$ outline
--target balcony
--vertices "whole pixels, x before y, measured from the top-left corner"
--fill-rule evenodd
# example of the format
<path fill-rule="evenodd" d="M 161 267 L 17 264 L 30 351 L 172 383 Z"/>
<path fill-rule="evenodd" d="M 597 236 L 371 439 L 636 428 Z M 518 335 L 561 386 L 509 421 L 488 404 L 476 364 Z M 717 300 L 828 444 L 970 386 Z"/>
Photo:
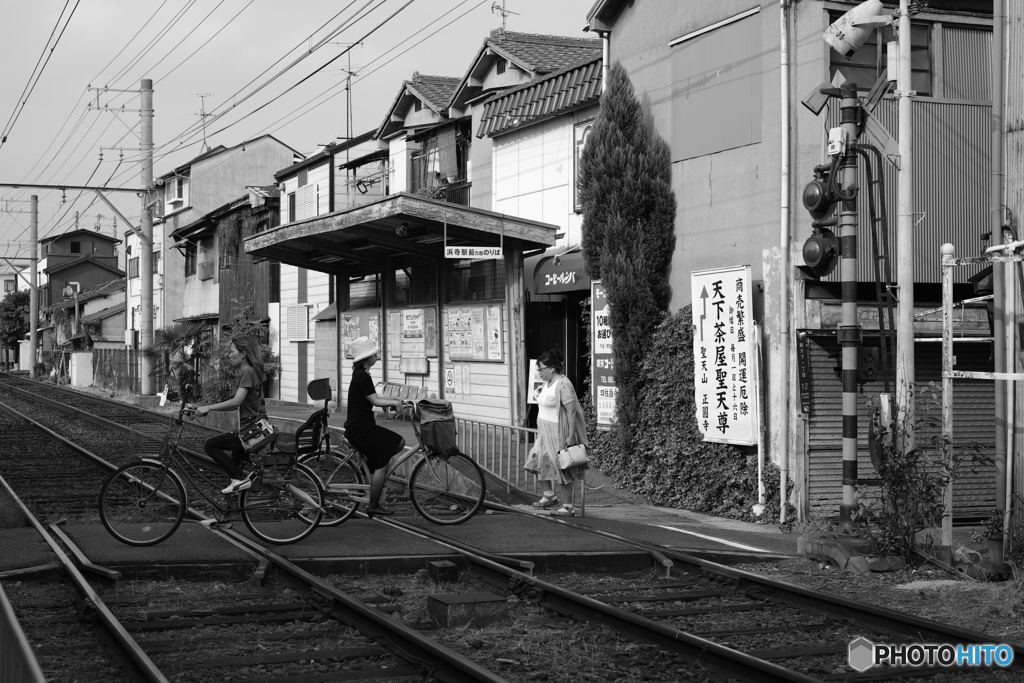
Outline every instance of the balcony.
<path fill-rule="evenodd" d="M 439 193 L 439 197 L 450 203 L 470 207 L 470 199 L 472 182 L 468 181 L 459 181 L 454 183 L 437 188 Z"/>
<path fill-rule="evenodd" d="M 198 271 L 199 279 L 203 281 L 213 279 L 216 265 L 216 262 L 211 260 L 199 264 Z"/>

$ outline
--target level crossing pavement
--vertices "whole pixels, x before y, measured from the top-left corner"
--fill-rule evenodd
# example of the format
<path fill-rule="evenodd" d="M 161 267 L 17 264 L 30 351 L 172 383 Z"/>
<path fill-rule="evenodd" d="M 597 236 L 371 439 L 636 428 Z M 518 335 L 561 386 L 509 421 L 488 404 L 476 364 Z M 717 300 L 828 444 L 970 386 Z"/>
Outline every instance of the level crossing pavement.
<path fill-rule="evenodd" d="M 419 517 L 400 518 L 404 523 L 440 533 L 453 540 L 493 553 L 536 562 L 538 571 L 633 571 L 652 565 L 649 553 L 602 535 L 580 532 L 572 527 L 584 527 L 725 562 L 746 561 L 759 556 L 797 555 L 797 535 L 782 533 L 774 524 L 755 524 L 646 504 L 642 498 L 615 488 L 613 481 L 594 468 L 588 472 L 585 516 L 549 519 L 525 503 L 512 506 L 527 514 L 497 511 L 479 514 L 460 526 L 438 527 Z M 71 522 L 62 528 L 93 563 L 122 571 L 124 577 L 155 578 L 174 576 L 183 579 L 218 576 L 243 578 L 252 568 L 253 556 L 197 524 L 187 522 L 169 539 L 156 547 L 134 548 L 114 540 L 99 523 Z M 356 517 L 337 527 L 323 527 L 296 545 L 275 547 L 274 551 L 314 571 L 335 573 L 394 572 L 416 571 L 434 559 L 458 560 L 456 551 L 379 521 Z M 0 530 L 0 573 L 48 563 L 49 551 L 31 528 Z M 282 431 L 292 431 L 320 406 L 270 402 L 267 413 Z M 411 423 L 400 419 L 382 420 L 381 424 L 403 435 L 409 445 L 417 442 Z M 345 412 L 334 411 L 328 419 L 332 426 L 343 427 Z M 241 521 L 232 526 L 237 532 L 249 535 Z"/>

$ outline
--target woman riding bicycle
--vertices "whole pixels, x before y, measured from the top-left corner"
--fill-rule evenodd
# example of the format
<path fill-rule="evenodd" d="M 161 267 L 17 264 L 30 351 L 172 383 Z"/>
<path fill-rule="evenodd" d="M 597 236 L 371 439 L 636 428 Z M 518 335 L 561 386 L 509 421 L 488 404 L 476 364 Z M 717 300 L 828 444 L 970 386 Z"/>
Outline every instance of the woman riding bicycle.
<path fill-rule="evenodd" d="M 379 502 L 387 479 L 388 464 L 393 457 L 405 448 L 405 440 L 401 435 L 376 425 L 373 407 L 401 407 L 402 403 L 399 399 L 378 396 L 368 369 L 377 362 L 379 351 L 375 342 L 368 337 L 359 337 L 352 342 L 350 350 L 353 355 L 353 374 L 349 389 L 346 421 L 344 425 L 346 438 L 365 458 L 371 473 L 369 508 L 365 511 L 369 517 L 391 515 L 394 511 L 382 507 Z"/>
<path fill-rule="evenodd" d="M 231 363 L 240 373 L 235 395 L 228 400 L 206 406 L 196 406 L 196 415 L 203 417 L 212 411 L 225 411 L 239 409 L 239 430 L 244 429 L 254 421 L 267 416 L 263 401 L 262 386 L 266 376 L 260 347 L 254 339 L 244 334 L 235 334 L 231 340 L 229 359 Z M 245 450 L 236 431 L 222 433 L 209 438 L 204 442 L 204 451 L 231 476 L 231 483 L 221 491 L 225 494 L 236 493 L 249 488 L 252 484 L 251 475 L 243 475 L 242 466 Z"/>

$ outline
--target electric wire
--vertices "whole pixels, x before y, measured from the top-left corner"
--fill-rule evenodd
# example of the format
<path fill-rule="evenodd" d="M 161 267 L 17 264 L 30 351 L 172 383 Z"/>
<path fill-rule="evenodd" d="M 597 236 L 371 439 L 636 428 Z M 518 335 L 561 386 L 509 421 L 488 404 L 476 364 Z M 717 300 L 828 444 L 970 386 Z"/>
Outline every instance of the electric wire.
<path fill-rule="evenodd" d="M 232 23 L 247 9 L 256 1 L 254 0 L 248 0 L 250 1 L 230 19 L 216 32 L 208 38 L 195 50 L 173 67 L 166 73 L 158 77 L 154 78 L 154 81 L 165 79 L 173 73 L 180 67 L 206 46 Z"/>
<path fill-rule="evenodd" d="M 155 38 L 149 41 L 148 46 L 112 77 L 111 82 L 116 84 L 132 68 L 159 43 L 192 7 L 194 7 L 196 0 L 189 0 L 183 8 L 160 30 Z"/>
<path fill-rule="evenodd" d="M 81 0 L 76 0 L 76 4 L 71 10 L 64 25 L 46 56 L 46 58 L 36 73 L 34 70 L 35 77 L 34 81 L 30 78 L 31 85 L 23 98 L 19 98 L 19 104 L 16 105 L 13 117 L 0 135 L 0 149 L 5 144 L 17 121 L 24 109 L 35 88 L 38 83 L 56 48 L 64 34 Z M 61 15 L 63 17 L 63 9 Z"/>
<path fill-rule="evenodd" d="M 213 136 L 225 131 L 275 102 L 283 96 L 313 76 L 344 55 L 353 48 L 355 44 L 362 42 L 390 21 L 396 16 L 412 4 L 416 0 L 407 0 L 405 4 L 357 40 L 338 55 L 327 62 L 264 104 L 214 132 L 208 135 Z M 190 138 L 198 134 L 194 133 Z M 386 1 L 382 0 L 380 4 Z"/>
<path fill-rule="evenodd" d="M 211 110 L 211 114 L 216 113 L 218 109 L 226 105 L 228 101 L 233 102 L 232 106 L 221 115 L 241 104 L 236 98 L 244 91 L 283 61 L 291 54 L 308 42 L 316 34 L 355 4 L 356 0 L 351 0 L 347 5 L 325 22 L 305 39 L 287 52 L 221 103 Z M 314 48 L 310 47 L 306 53 L 297 58 L 247 97 L 251 96 L 293 67 L 312 53 Z M 191 124 L 182 132 L 157 147 L 154 151 L 157 151 L 170 145 L 201 126 L 197 124 Z M 328 38 L 335 36 L 353 20 L 347 19 L 338 27 L 333 30 Z"/>
<path fill-rule="evenodd" d="M 401 46 L 470 0 L 463 0 L 463 2 L 456 6 L 373 60 L 365 66 L 369 66 Z M 484 4 L 490 0 L 482 0 L 451 21 L 426 36 L 411 46 L 409 50 L 416 47 Z M 321 106 L 328 101 L 341 94 L 340 90 L 328 96 L 323 100 L 305 111 L 270 131 L 273 133 Z M 345 82 L 341 82 L 326 91 L 314 97 L 271 124 L 272 126 L 316 100 L 341 87 Z M 407 49 L 405 52 L 390 59 L 351 83 L 350 87 L 356 84 L 392 62 L 408 53 Z"/>

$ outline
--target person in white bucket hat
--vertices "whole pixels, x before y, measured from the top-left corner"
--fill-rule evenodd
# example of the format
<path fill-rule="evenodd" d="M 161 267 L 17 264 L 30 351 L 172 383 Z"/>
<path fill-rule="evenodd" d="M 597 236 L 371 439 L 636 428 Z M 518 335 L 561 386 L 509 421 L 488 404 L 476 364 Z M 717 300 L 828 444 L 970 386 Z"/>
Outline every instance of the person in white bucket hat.
<path fill-rule="evenodd" d="M 356 338 L 351 344 L 349 350 L 353 357 L 353 374 L 349 389 L 345 437 L 357 448 L 367 461 L 371 472 L 370 504 L 367 513 L 370 517 L 394 514 L 392 510 L 380 506 L 380 498 L 386 482 L 388 465 L 391 459 L 405 448 L 405 440 L 401 435 L 377 425 L 373 408 L 402 407 L 399 399 L 379 396 L 368 370 L 377 362 L 379 350 L 375 342 L 367 336 Z"/>

